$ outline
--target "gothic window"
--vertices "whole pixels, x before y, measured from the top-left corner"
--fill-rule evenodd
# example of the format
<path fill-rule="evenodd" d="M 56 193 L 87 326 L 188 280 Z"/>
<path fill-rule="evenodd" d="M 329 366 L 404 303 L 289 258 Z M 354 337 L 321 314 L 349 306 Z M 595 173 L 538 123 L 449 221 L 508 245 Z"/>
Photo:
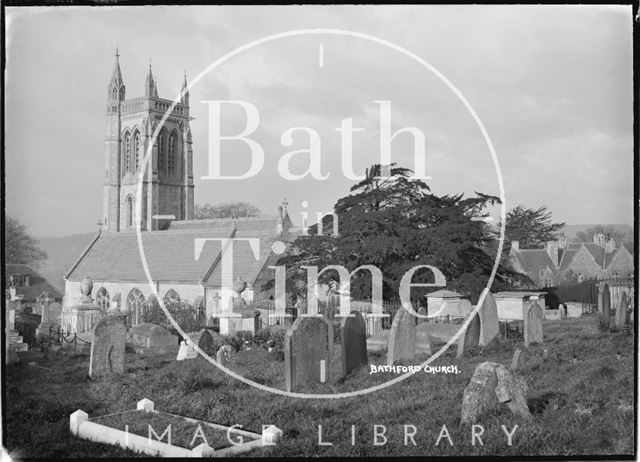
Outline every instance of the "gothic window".
<path fill-rule="evenodd" d="M 109 294 L 106 288 L 102 287 L 97 291 L 96 298 L 96 303 L 100 308 L 100 310 L 104 312 L 108 311 L 109 307 Z"/>
<path fill-rule="evenodd" d="M 165 296 L 163 300 L 165 307 L 169 308 L 168 307 L 180 302 L 180 297 L 178 293 L 173 289 L 170 289 L 165 295 Z"/>
<path fill-rule="evenodd" d="M 166 140 L 166 135 L 163 130 L 158 137 L 158 172 L 165 173 L 166 146 L 167 141 Z"/>
<path fill-rule="evenodd" d="M 133 148 L 132 148 L 134 159 L 132 171 L 136 172 L 139 166 L 139 164 L 141 156 L 140 136 L 139 132 L 136 131 L 134 135 L 133 144 Z"/>
<path fill-rule="evenodd" d="M 169 139 L 169 143 L 168 166 L 168 172 L 171 176 L 176 173 L 176 166 L 178 154 L 178 136 L 175 131 L 171 133 Z"/>
<path fill-rule="evenodd" d="M 133 226 L 133 199 L 131 195 L 128 195 L 126 199 L 126 226 L 129 227 L 129 228 Z"/>
<path fill-rule="evenodd" d="M 144 310 L 145 303 L 145 299 L 142 293 L 138 288 L 135 288 L 130 291 L 126 301 L 127 323 L 127 327 L 141 323 Z"/>
<path fill-rule="evenodd" d="M 123 175 L 130 171 L 131 167 L 131 137 L 128 131 L 125 135 L 123 143 L 124 145 L 124 164 Z"/>

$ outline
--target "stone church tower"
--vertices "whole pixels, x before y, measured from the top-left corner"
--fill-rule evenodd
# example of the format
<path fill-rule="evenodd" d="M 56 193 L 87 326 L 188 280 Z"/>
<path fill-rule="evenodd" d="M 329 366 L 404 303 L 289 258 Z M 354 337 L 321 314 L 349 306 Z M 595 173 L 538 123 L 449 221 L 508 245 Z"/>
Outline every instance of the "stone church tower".
<path fill-rule="evenodd" d="M 142 192 L 138 198 L 137 185 L 144 159 L 156 128 L 174 101 L 159 98 L 156 84 L 150 65 L 145 84 L 144 96 L 125 100 L 125 88 L 119 64 L 119 56 L 116 50 L 114 68 L 108 88 L 106 122 L 104 202 L 102 224 L 104 230 L 112 232 L 135 230 L 136 208 L 139 201 L 141 205 L 141 229 L 148 231 L 161 229 L 171 221 L 153 217 L 160 216 L 173 216 L 175 220 L 193 220 L 194 200 L 192 139 L 189 121 L 189 95 L 187 91 L 165 121 L 151 149 L 150 158 L 142 175 Z M 187 88 L 186 76 L 181 89 Z"/>

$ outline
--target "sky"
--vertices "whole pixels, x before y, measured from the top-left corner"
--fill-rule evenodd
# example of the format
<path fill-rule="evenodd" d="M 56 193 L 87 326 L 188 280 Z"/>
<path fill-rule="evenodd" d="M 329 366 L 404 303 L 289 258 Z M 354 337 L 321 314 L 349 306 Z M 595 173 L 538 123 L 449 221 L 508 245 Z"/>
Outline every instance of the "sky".
<path fill-rule="evenodd" d="M 348 174 L 361 175 L 367 166 L 381 161 L 382 101 L 389 101 L 391 134 L 411 126 L 423 136 L 427 181 L 433 193 L 473 195 L 475 191 L 500 196 L 499 170 L 503 179 L 505 206 L 549 207 L 554 221 L 570 223 L 633 223 L 632 11 L 630 6 L 395 6 L 185 6 L 6 8 L 5 151 L 6 213 L 22 221 L 36 238 L 94 231 L 102 213 L 106 93 L 117 47 L 128 99 L 142 96 L 150 62 L 161 97 L 173 100 L 178 95 L 185 71 L 190 84 L 196 204 L 247 200 L 271 215 L 286 197 L 294 224 L 301 224 L 301 212 L 328 212 L 355 182 Z M 211 167 L 209 147 L 216 126 L 225 137 L 245 132 L 264 152 L 264 166 L 248 179 L 207 179 Z M 248 143 L 228 140 L 220 142 L 222 176 L 244 175 L 253 164 Z M 244 45 L 270 35 L 302 29 L 337 29 L 371 36 L 373 40 L 341 34 L 304 34 L 276 39 L 240 51 L 214 69 L 206 71 L 218 59 Z M 391 161 L 415 169 L 414 135 L 404 130 L 390 142 Z M 348 118 L 357 129 L 352 136 L 352 166 L 343 169 L 345 131 L 337 131 Z M 313 157 L 320 179 L 309 174 L 298 180 L 285 179 L 283 170 L 302 177 Z M 221 105 L 221 120 L 209 119 L 209 101 L 236 101 Z M 260 117 L 254 131 L 249 131 L 245 107 L 252 106 Z M 495 152 L 495 160 L 481 129 L 485 128 Z M 488 210 L 498 223 L 500 207 Z"/>

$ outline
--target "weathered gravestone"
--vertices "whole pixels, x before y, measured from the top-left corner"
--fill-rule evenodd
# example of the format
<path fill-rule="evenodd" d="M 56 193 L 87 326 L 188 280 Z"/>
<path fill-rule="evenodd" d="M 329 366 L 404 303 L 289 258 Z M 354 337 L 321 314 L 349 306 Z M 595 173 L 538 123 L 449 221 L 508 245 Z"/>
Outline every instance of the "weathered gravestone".
<path fill-rule="evenodd" d="M 161 326 L 150 323 L 142 323 L 135 326 L 131 327 L 129 334 L 129 341 L 132 345 L 136 353 L 141 354 L 155 354 L 174 353 L 179 349 L 178 336 L 174 335 Z"/>
<path fill-rule="evenodd" d="M 527 348 L 530 344 L 537 343 L 543 344 L 543 310 L 537 302 L 533 302 L 529 304 L 528 309 L 524 317 L 524 344 Z"/>
<path fill-rule="evenodd" d="M 41 321 L 39 327 L 39 333 L 45 335 L 49 336 L 49 328 L 54 329 L 56 325 L 60 325 L 60 319 L 62 312 L 62 304 L 55 302 L 50 303 L 44 303 L 42 306 L 42 310 Z"/>
<path fill-rule="evenodd" d="M 493 362 L 484 362 L 477 366 L 469 384 L 464 391 L 461 415 L 461 424 L 477 422 L 478 418 L 485 412 L 504 404 L 514 413 L 530 420 L 531 415 L 526 402 L 527 385 L 523 379 L 512 374 L 504 365 Z"/>
<path fill-rule="evenodd" d="M 410 312 L 403 308 L 400 308 L 394 318 L 389 336 L 389 342 L 387 352 L 387 365 L 393 365 L 397 360 L 406 359 L 414 359 L 415 355 L 416 331 L 416 325 L 415 318 Z"/>
<path fill-rule="evenodd" d="M 352 311 L 348 317 L 343 318 L 341 325 L 341 343 L 342 371 L 344 378 L 353 371 L 368 363 L 366 336 L 366 327 L 364 319 L 362 315 L 359 311 Z"/>
<path fill-rule="evenodd" d="M 479 342 L 480 346 L 488 346 L 491 342 L 499 333 L 499 327 L 497 311 L 497 305 L 495 299 L 488 289 L 484 289 L 486 294 L 482 305 L 479 311 L 480 319 L 480 337 Z"/>
<path fill-rule="evenodd" d="M 177 361 L 180 361 L 188 359 L 193 359 L 197 358 L 198 354 L 196 350 L 195 350 L 190 342 L 186 341 L 182 341 L 176 358 Z"/>
<path fill-rule="evenodd" d="M 233 347 L 229 345 L 222 345 L 218 350 L 216 354 L 216 361 L 222 366 L 226 367 L 230 364 L 232 356 L 233 351 Z"/>
<path fill-rule="evenodd" d="M 215 345 L 213 336 L 208 329 L 203 329 L 199 331 L 187 334 L 193 344 L 198 346 L 202 351 L 208 355 L 212 355 L 216 352 L 215 349 Z"/>
<path fill-rule="evenodd" d="M 623 292 L 618 306 L 616 309 L 616 313 L 615 320 L 617 328 L 622 328 L 627 322 L 627 313 L 629 302 L 628 303 L 627 293 Z"/>
<path fill-rule="evenodd" d="M 611 309 L 611 296 L 610 292 L 609 285 L 605 283 L 604 285 L 600 285 L 601 290 L 598 291 L 599 308 L 601 307 L 599 316 L 600 328 L 604 329 L 608 329 L 610 327 Z"/>
<path fill-rule="evenodd" d="M 333 349 L 333 332 L 332 325 L 324 317 L 302 316 L 297 319 L 285 335 L 284 347 L 285 365 L 285 379 L 287 391 L 293 391 L 306 384 L 326 381 L 330 367 L 331 357 Z"/>
<path fill-rule="evenodd" d="M 464 333 L 458 338 L 457 357 L 462 356 L 466 352 L 475 347 L 478 347 L 481 333 L 481 323 L 479 313 L 476 313 L 467 327 Z"/>
<path fill-rule="evenodd" d="M 93 378 L 108 373 L 124 373 L 125 357 L 125 343 L 126 327 L 123 317 L 113 316 L 107 316 L 100 319 L 93 328 L 90 353 L 89 375 Z"/>
<path fill-rule="evenodd" d="M 522 371 L 526 369 L 526 351 L 521 348 L 517 348 L 514 353 L 511 363 L 511 369 L 514 371 Z"/>

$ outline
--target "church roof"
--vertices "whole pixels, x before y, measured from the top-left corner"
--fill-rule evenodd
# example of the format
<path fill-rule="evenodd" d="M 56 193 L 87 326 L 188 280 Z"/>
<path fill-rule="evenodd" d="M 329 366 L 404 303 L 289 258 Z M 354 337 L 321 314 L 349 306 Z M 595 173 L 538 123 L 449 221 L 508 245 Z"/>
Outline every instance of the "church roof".
<path fill-rule="evenodd" d="M 141 232 L 144 253 L 152 280 L 161 282 L 196 283 L 207 280 L 209 286 L 220 284 L 221 242 L 207 241 L 203 244 L 199 258 L 195 260 L 196 246 L 196 239 L 219 238 L 260 238 L 260 258 L 256 261 L 248 242 L 234 242 L 233 256 L 234 262 L 233 280 L 239 277 L 248 282 L 252 282 L 264 264 L 271 251 L 271 244 L 277 237 L 278 218 L 266 218 L 229 220 L 208 220 L 174 221 L 166 231 Z M 67 274 L 67 280 L 80 281 L 86 276 L 96 281 L 130 281 L 141 282 L 147 280 L 141 259 L 136 232 L 123 232 L 115 233 L 105 232 L 100 235 L 81 257 L 77 263 Z"/>

